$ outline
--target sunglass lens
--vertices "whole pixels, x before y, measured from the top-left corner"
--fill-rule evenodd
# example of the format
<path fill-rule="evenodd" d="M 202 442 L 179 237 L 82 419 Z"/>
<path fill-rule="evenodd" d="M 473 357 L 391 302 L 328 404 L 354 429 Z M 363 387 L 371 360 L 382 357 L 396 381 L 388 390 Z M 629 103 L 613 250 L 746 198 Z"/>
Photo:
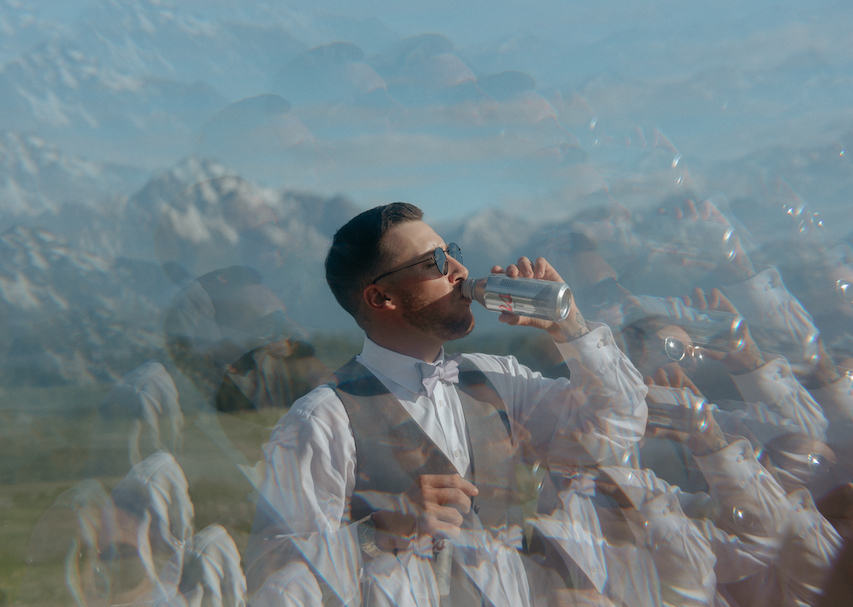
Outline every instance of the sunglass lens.
<path fill-rule="evenodd" d="M 448 266 L 447 257 L 443 249 L 437 247 L 434 252 L 434 259 L 437 269 L 438 267 L 443 275 L 447 275 L 448 270 Z"/>
<path fill-rule="evenodd" d="M 447 248 L 447 252 L 440 248 L 436 248 L 434 252 L 434 256 L 437 267 L 441 269 L 442 275 L 447 275 L 449 268 L 447 257 L 448 255 L 452 258 L 462 264 L 462 258 L 461 249 L 454 243 L 450 243 Z"/>
<path fill-rule="evenodd" d="M 664 349 L 667 357 L 674 361 L 679 361 L 683 359 L 686 353 L 686 349 L 684 343 L 677 339 L 668 336 L 664 341 Z"/>
<path fill-rule="evenodd" d="M 455 243 L 450 243 L 448 246 L 448 250 L 447 252 L 452 258 L 460 263 L 463 263 L 462 253 L 460 247 Z"/>

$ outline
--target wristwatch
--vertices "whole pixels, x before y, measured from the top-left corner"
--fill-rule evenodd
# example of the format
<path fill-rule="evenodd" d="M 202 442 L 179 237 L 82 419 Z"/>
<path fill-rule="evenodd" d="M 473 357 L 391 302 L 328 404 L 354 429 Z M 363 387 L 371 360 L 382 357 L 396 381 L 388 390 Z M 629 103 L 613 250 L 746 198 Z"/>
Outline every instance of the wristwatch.
<path fill-rule="evenodd" d="M 375 544 L 375 537 L 376 527 L 370 515 L 358 521 L 357 526 L 358 539 L 362 552 L 370 558 L 375 558 L 381 555 L 383 551 Z"/>

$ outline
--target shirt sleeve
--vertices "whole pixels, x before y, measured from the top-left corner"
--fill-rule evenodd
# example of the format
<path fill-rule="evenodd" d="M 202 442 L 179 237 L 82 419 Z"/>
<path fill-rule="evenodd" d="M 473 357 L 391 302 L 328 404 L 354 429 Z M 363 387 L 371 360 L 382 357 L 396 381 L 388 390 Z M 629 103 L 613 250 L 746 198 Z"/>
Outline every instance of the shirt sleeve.
<path fill-rule="evenodd" d="M 730 376 L 746 402 L 764 402 L 770 410 L 795 424 L 814 437 L 823 441 L 828 423 L 820 406 L 803 386 L 797 381 L 787 360 L 779 356 L 767 356 L 767 362 L 759 368 L 744 374 Z"/>
<path fill-rule="evenodd" d="M 330 387 L 321 386 L 299 400 L 274 428 L 269 441 L 265 446 L 266 468 L 245 561 L 249 593 L 267 600 L 331 593 L 345 604 L 358 594 L 362 557 L 354 524 L 342 525 L 349 515 L 347 496 L 352 495 L 355 479 L 355 445 L 343 405 Z M 313 581 L 296 579 L 310 571 Z"/>
<path fill-rule="evenodd" d="M 784 526 L 790 507 L 782 488 L 756 459 L 751 445 L 746 439 L 740 439 L 713 453 L 695 458 L 709 485 L 709 493 L 716 499 L 720 512 L 716 522 L 723 530 L 736 535 L 747 535 L 755 542 L 773 543 Z"/>
<path fill-rule="evenodd" d="M 346 410 L 334 390 L 324 385 L 295 402 L 293 407 L 276 425 L 265 448 L 266 472 L 245 561 L 249 594 L 267 599 L 315 596 L 318 587 L 323 597 L 321 604 L 361 604 L 362 592 L 368 593 L 373 601 L 406 607 L 418 607 L 437 604 L 437 590 L 429 562 L 423 555 L 432 553 L 432 541 L 424 535 L 414 548 L 397 555 L 388 551 L 373 559 L 365 559 L 360 548 L 356 522 L 350 522 L 349 501 L 354 490 L 356 461 L 355 441 Z M 317 585 L 294 579 L 293 572 L 313 575 Z M 399 504 L 389 509 L 402 510 Z"/>
<path fill-rule="evenodd" d="M 614 342 L 613 336 L 608 325 L 589 322 L 591 332 L 566 344 L 556 344 L 571 372 L 571 380 L 546 378 L 522 365 L 514 357 L 472 356 L 473 360 L 492 382 L 506 404 L 509 416 L 520 426 L 525 437 L 537 452 L 546 453 L 552 470 L 584 463 L 591 464 L 619 457 L 630 449 L 644 434 L 647 415 L 645 397 L 647 390 L 639 373 Z"/>
<path fill-rule="evenodd" d="M 638 470 L 621 467 L 604 467 L 600 470 L 615 483 L 633 507 L 621 509 L 639 548 L 648 551 L 654 561 L 659 580 L 662 604 L 692 606 L 696 607 L 712 605 L 717 581 L 715 569 L 716 556 L 708 537 L 703 534 L 703 530 L 684 514 L 680 504 L 681 490 L 659 478 L 649 469 Z"/>
<path fill-rule="evenodd" d="M 287 513 L 284 530 L 288 533 L 324 532 L 336 529 L 349 514 L 346 496 L 353 494 L 355 480 L 355 443 L 346 411 L 334 391 L 329 386 L 321 386 L 299 400 L 274 428 L 269 441 L 264 448 L 266 459 L 266 471 L 261 493 L 275 512 Z"/>
<path fill-rule="evenodd" d="M 853 454 L 853 376 L 847 374 L 826 386 L 809 392 L 822 408 L 827 419 L 831 422 L 826 432 L 826 442 L 836 453 L 839 458 L 849 460 Z"/>
<path fill-rule="evenodd" d="M 817 343 L 818 331 L 812 318 L 799 301 L 787 290 L 777 269 L 773 267 L 767 267 L 752 277 L 740 283 L 724 286 L 723 290 L 725 294 L 747 321 L 751 334 L 764 352 L 781 355 L 787 358 L 798 372 L 807 373 L 814 365 L 817 359 Z"/>
<path fill-rule="evenodd" d="M 748 441 L 741 439 L 712 454 L 696 457 L 697 463 L 708 481 L 711 493 L 719 503 L 719 513 L 715 521 L 717 527 L 724 532 L 717 540 L 721 546 L 730 546 L 740 552 L 745 552 L 764 564 L 758 575 L 770 585 L 756 581 L 753 587 L 778 589 L 778 602 L 763 603 L 764 597 L 752 597 L 760 604 L 781 604 L 788 605 L 813 604 L 840 544 L 840 538 L 831 525 L 817 510 L 808 491 L 801 489 L 786 495 L 781 487 L 756 459 Z M 719 582 L 728 582 L 743 579 L 745 570 L 721 561 L 717 568 Z"/>

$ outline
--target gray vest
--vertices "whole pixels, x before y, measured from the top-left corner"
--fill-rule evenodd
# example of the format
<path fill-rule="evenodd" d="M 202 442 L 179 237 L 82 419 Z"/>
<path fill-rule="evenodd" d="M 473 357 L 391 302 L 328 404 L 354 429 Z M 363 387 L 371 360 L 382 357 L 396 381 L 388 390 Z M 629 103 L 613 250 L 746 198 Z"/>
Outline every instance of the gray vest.
<path fill-rule="evenodd" d="M 380 381 L 362 365 L 353 359 L 336 372 L 337 384 L 334 388 L 349 416 L 356 447 L 356 482 L 351 504 L 351 520 L 361 520 L 375 509 L 360 495 L 366 492 L 382 492 L 393 495 L 404 494 L 423 474 L 457 474 L 456 468 Z M 471 464 L 469 480 L 477 486 L 479 493 L 472 501 L 473 507 L 463 526 L 470 526 L 477 516 L 483 528 L 499 531 L 507 525 L 521 526 L 523 522 L 516 485 L 515 459 L 509 420 L 504 403 L 482 371 L 463 359 L 460 363 L 458 391 L 466 423 Z"/>

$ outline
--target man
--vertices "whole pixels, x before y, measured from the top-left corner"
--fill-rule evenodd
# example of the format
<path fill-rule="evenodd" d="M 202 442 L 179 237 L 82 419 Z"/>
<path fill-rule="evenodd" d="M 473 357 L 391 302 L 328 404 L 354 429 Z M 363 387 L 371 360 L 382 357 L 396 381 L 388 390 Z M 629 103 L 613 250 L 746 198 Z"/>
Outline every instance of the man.
<path fill-rule="evenodd" d="M 321 386 L 297 402 L 276 427 L 266 448 L 267 468 L 246 562 L 249 591 L 257 597 L 277 596 L 280 603 L 298 595 L 305 602 L 304 576 L 286 574 L 309 565 L 318 581 L 314 600 L 334 600 L 348 604 L 429 605 L 531 605 L 531 594 L 520 552 L 524 550 L 519 498 L 514 478 L 517 462 L 539 460 L 559 472 L 623 455 L 643 434 L 646 420 L 645 385 L 629 361 L 615 346 L 609 328 L 586 322 L 574 303 L 566 320 L 557 323 L 503 314 L 501 322 L 547 330 L 569 365 L 572 379 L 546 379 L 511 358 L 473 354 L 452 361 L 445 356 L 442 344 L 469 334 L 475 325 L 469 301 L 461 296 L 461 285 L 468 273 L 456 244 L 446 244 L 422 219 L 421 209 L 405 203 L 394 203 L 361 213 L 338 231 L 326 261 L 327 280 L 338 301 L 366 333 L 363 352 L 337 372 L 337 385 Z M 543 259 L 520 258 L 505 274 L 563 282 L 555 270 Z M 292 593 L 286 585 L 297 579 L 301 587 Z"/>

